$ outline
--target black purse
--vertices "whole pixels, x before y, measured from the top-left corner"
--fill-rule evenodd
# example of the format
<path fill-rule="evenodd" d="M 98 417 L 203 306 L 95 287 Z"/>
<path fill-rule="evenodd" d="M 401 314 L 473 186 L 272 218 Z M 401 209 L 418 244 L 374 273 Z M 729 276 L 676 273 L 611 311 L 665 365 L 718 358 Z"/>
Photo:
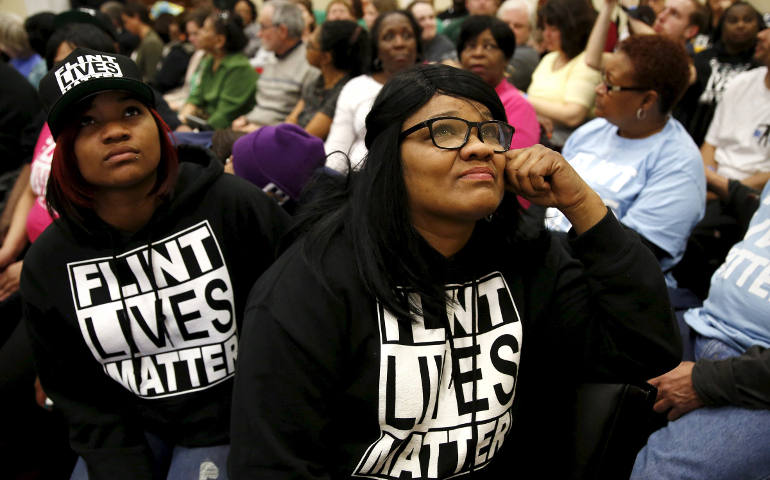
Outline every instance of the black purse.
<path fill-rule="evenodd" d="M 578 386 L 575 406 L 574 447 L 574 456 L 571 471 L 571 479 L 609 479 L 616 480 L 629 478 L 636 456 L 654 430 L 661 425 L 661 418 L 653 409 L 658 389 L 646 383 L 642 385 L 601 383 L 586 383 Z"/>

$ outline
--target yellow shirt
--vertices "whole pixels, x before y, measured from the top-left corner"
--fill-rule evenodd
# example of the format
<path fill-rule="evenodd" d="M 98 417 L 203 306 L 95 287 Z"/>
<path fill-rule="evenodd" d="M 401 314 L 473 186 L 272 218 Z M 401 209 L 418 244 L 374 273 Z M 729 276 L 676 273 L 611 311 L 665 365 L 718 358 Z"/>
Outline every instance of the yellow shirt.
<path fill-rule="evenodd" d="M 585 53 L 581 53 L 555 72 L 553 66 L 559 54 L 558 52 L 552 52 L 543 57 L 532 75 L 532 80 L 527 92 L 530 97 L 540 98 L 551 101 L 574 103 L 584 106 L 592 110 L 595 96 L 595 89 L 601 80 L 600 72 L 587 66 L 584 59 Z"/>

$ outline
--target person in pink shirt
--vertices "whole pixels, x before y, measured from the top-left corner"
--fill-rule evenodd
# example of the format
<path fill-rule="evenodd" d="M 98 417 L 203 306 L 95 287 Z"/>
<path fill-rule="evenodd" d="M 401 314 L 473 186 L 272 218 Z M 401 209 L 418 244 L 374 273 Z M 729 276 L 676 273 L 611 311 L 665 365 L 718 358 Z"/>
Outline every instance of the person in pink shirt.
<path fill-rule="evenodd" d="M 508 121 L 515 129 L 511 148 L 525 148 L 540 142 L 540 129 L 534 109 L 518 90 L 505 79 L 505 70 L 514 52 L 516 44 L 515 34 L 505 22 L 490 16 L 470 16 L 464 22 L 459 35 L 457 47 L 459 57 L 463 68 L 476 74 L 495 89 L 505 109 Z"/>

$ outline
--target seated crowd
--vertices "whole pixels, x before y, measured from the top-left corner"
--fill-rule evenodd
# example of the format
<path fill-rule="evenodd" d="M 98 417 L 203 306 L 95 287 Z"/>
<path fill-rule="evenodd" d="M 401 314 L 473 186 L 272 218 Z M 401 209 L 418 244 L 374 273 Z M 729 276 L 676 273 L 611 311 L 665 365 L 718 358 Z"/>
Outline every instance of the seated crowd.
<path fill-rule="evenodd" d="M 145 2 L 93 1 L 90 7 L 22 16 L 0 12 L 0 153 L 0 392 L 4 403 L 1 442 L 11 479 L 446 478 L 469 473 L 478 478 L 502 478 L 517 472 L 538 472 L 537 478 L 570 478 L 572 400 L 580 382 L 648 383 L 657 388 L 657 422 L 627 473 L 633 479 L 737 479 L 770 477 L 770 102 L 770 15 L 746 1 L 618 0 L 458 0 L 438 14 L 432 0 L 335 0 L 316 5 L 307 0 Z"/>

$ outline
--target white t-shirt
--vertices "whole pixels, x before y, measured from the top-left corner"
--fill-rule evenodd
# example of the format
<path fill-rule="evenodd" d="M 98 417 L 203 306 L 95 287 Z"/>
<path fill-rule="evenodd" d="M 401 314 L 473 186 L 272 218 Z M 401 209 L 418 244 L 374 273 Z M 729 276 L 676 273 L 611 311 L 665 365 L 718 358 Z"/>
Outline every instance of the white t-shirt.
<path fill-rule="evenodd" d="M 365 119 L 371 108 L 376 97 L 383 85 L 376 81 L 370 75 L 361 75 L 352 79 L 344 86 L 339 95 L 330 131 L 325 142 L 325 151 L 328 156 L 326 166 L 341 172 L 347 172 L 347 161 L 342 154 L 331 154 L 337 150 L 346 153 L 353 168 L 357 167 L 366 156 L 367 150 L 364 144 L 364 139 L 366 134 Z"/>
<path fill-rule="evenodd" d="M 731 179 L 742 180 L 758 172 L 770 172 L 770 92 L 765 83 L 765 78 L 768 73 L 767 67 L 761 67 L 738 74 L 728 83 L 721 102 L 717 106 L 714 116 L 704 141 L 716 147 L 715 159 L 719 166 L 717 173 Z"/>

